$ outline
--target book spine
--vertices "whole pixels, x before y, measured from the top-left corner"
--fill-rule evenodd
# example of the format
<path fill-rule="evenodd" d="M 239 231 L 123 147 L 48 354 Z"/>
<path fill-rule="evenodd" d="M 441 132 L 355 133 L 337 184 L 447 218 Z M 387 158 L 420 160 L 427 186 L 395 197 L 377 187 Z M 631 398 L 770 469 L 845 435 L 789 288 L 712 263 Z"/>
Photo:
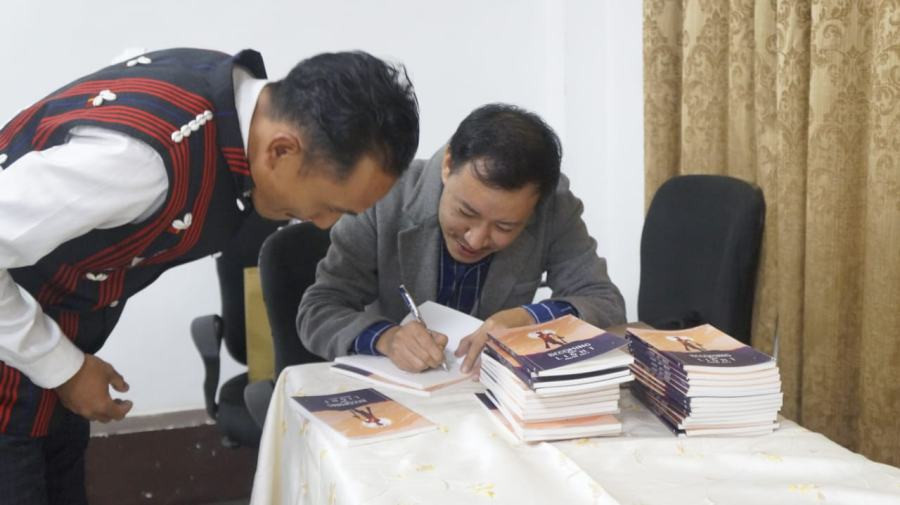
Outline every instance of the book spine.
<path fill-rule="evenodd" d="M 536 366 L 527 356 L 523 356 L 518 354 L 508 346 L 499 340 L 489 334 L 490 340 L 520 363 L 522 371 L 530 375 L 528 377 L 533 377 L 538 370 Z M 507 362 L 504 358 L 501 362 Z M 528 379 L 530 384 L 532 379 Z"/>
<path fill-rule="evenodd" d="M 683 392 L 670 384 L 657 380 L 648 379 L 645 375 L 647 372 L 636 367 L 634 374 L 637 381 L 643 386 L 653 391 L 657 394 L 664 397 L 673 404 L 676 404 L 689 411 L 690 407 L 690 398 Z"/>
<path fill-rule="evenodd" d="M 683 430 L 678 429 L 677 424 L 672 422 L 669 418 L 664 408 L 650 397 L 648 394 L 648 390 L 641 384 L 635 384 L 637 386 L 632 388 L 632 393 L 642 403 L 671 431 L 675 434 L 684 434 Z"/>
<path fill-rule="evenodd" d="M 528 372 L 521 367 L 517 367 L 508 362 L 506 359 L 489 346 L 485 346 L 483 350 L 485 353 L 503 366 L 515 374 L 517 378 L 518 378 L 530 388 L 533 389 L 534 379 Z"/>
<path fill-rule="evenodd" d="M 688 387 L 687 376 L 681 368 L 670 360 L 651 349 L 646 348 L 640 345 L 633 345 L 629 342 L 629 350 L 636 360 L 640 362 L 648 371 L 663 382 L 678 382 L 686 391 Z"/>

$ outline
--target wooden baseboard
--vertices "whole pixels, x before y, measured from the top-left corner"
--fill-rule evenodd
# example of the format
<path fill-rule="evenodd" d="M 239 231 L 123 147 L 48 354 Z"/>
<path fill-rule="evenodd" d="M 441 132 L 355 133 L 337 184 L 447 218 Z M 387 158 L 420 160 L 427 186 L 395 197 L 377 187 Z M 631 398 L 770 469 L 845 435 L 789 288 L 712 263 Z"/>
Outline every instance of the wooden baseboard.
<path fill-rule="evenodd" d="M 192 411 L 161 416 L 146 416 L 107 425 L 92 426 L 92 436 L 86 456 L 86 480 L 89 504 L 96 505 L 166 504 L 170 505 L 193 504 L 245 499 L 249 497 L 258 451 L 254 448 L 224 448 L 221 443 L 222 437 L 216 426 Z"/>

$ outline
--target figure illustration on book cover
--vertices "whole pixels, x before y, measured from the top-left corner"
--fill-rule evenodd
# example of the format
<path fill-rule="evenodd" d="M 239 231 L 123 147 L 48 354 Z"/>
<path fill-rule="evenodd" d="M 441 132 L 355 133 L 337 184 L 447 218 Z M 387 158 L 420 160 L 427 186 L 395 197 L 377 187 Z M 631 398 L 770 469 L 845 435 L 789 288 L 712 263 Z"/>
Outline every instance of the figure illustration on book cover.
<path fill-rule="evenodd" d="M 542 340 L 546 349 L 551 349 L 552 345 L 559 346 L 565 345 L 567 343 L 565 337 L 558 335 L 554 330 L 536 330 L 527 334 L 529 338 Z"/>
<path fill-rule="evenodd" d="M 371 406 L 367 406 L 364 408 L 354 408 L 350 409 L 350 412 L 353 417 L 359 419 L 362 425 L 368 428 L 377 428 L 390 426 L 392 422 L 389 418 L 378 418 L 372 411 Z"/>
<path fill-rule="evenodd" d="M 703 345 L 697 342 L 692 338 L 688 336 L 674 335 L 667 335 L 666 339 L 673 342 L 679 342 L 684 348 L 686 352 L 701 351 L 699 352 L 706 351 Z"/>

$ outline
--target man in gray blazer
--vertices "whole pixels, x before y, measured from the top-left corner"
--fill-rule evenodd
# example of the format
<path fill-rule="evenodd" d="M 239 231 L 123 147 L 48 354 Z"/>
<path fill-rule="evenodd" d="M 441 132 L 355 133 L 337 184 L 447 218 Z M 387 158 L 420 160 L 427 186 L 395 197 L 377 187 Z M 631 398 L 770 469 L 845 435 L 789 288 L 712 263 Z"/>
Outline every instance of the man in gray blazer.
<path fill-rule="evenodd" d="M 464 338 L 455 352 L 457 357 L 466 356 L 461 369 L 466 373 L 476 364 L 489 330 L 533 324 L 571 313 L 601 328 L 625 322 L 624 300 L 611 280 L 581 217 L 583 205 L 568 189 L 568 180 L 560 174 L 561 148 L 556 134 L 537 115 L 509 105 L 491 104 L 473 111 L 460 125 L 446 148 L 442 148 L 428 161 L 416 160 L 387 196 L 363 214 L 343 217 L 331 231 L 332 244 L 325 259 L 318 266 L 316 283 L 306 291 L 299 308 L 297 322 L 300 339 L 309 350 L 328 359 L 349 353 L 384 354 L 403 370 L 418 371 L 442 365 L 446 336 L 429 332 L 419 323 L 397 324 L 408 312 L 397 290 L 403 283 L 418 303 L 431 299 L 486 321 L 476 332 Z M 544 272 L 553 298 L 532 304 Z"/>

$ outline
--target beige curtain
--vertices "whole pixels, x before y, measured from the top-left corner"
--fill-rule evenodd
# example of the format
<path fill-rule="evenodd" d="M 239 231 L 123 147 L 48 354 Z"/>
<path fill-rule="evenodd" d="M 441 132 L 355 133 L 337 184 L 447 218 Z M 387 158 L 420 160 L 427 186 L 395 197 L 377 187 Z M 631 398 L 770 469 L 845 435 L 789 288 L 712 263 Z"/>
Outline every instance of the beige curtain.
<path fill-rule="evenodd" d="M 753 345 L 772 353 L 776 334 L 785 399 L 784 415 L 878 461 L 900 466 L 900 1 L 828 0 L 644 0 L 645 174 L 647 203 L 661 183 L 675 175 L 694 173 L 726 174 L 756 183 L 763 189 L 768 208 L 754 314 Z"/>

